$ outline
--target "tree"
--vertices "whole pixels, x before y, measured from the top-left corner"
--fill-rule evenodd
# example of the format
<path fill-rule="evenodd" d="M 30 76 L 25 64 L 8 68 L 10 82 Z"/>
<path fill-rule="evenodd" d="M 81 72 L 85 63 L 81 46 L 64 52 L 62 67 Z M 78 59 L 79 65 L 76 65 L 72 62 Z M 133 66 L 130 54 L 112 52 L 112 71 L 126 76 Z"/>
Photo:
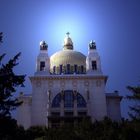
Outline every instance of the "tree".
<path fill-rule="evenodd" d="M 0 33 L 0 44 L 2 41 L 2 37 L 3 33 L 1 31 Z"/>
<path fill-rule="evenodd" d="M 14 67 L 18 64 L 17 61 L 17 60 L 21 53 L 19 53 L 11 59 L 5 64 L 2 63 L 2 61 L 5 56 L 5 54 L 0 55 L 0 139 L 10 140 L 21 139 L 27 139 L 23 136 L 25 135 L 24 132 L 25 132 L 23 127 L 17 125 L 17 121 L 11 117 L 11 113 L 9 113 L 23 102 L 20 102 L 14 95 L 15 91 L 16 93 L 16 88 L 20 86 L 24 86 L 23 83 L 25 79 L 25 75 L 18 75 L 14 73 Z M 0 32 L 0 43 L 2 43 L 2 32 Z"/>
<path fill-rule="evenodd" d="M 8 116 L 10 115 L 10 111 L 14 109 L 22 103 L 18 100 L 19 99 L 13 96 L 13 95 L 16 91 L 16 88 L 20 86 L 24 86 L 23 83 L 25 79 L 25 75 L 16 75 L 13 70 L 13 68 L 19 63 L 16 63 L 17 60 L 20 55 L 20 53 L 13 57 L 15 58 L 9 60 L 7 64 L 1 64 L 0 67 L 0 116 Z M 0 57 L 1 58 L 0 62 L 2 60 L 5 55 L 5 54 Z"/>
<path fill-rule="evenodd" d="M 3 117 L 9 116 L 11 115 L 10 111 L 14 109 L 22 103 L 22 102 L 18 100 L 19 99 L 15 97 L 14 94 L 16 92 L 16 88 L 20 86 L 24 86 L 23 83 L 25 80 L 25 75 L 16 75 L 13 70 L 16 65 L 18 64 L 17 61 L 17 60 L 21 53 L 19 53 L 11 59 L 9 60 L 7 64 L 2 64 L 2 61 L 5 55 L 6 54 L 1 55 L 0 58 L 0 118 Z M 0 31 L 0 42 L 2 42 L 2 34 Z"/>
<path fill-rule="evenodd" d="M 130 95 L 126 97 L 129 99 L 135 101 L 136 104 L 134 106 L 130 106 L 130 111 L 131 109 L 132 113 L 129 113 L 129 116 L 133 119 L 140 119 L 140 86 L 133 86 L 135 87 L 131 86 L 127 86 L 127 89 L 133 93 L 133 94 L 131 97 Z"/>

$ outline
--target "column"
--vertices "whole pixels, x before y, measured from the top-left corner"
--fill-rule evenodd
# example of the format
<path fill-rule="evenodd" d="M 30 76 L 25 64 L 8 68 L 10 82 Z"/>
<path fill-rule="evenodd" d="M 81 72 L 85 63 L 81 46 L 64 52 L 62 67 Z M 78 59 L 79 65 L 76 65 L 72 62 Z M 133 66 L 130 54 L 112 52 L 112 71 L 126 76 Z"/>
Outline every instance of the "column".
<path fill-rule="evenodd" d="M 46 119 L 46 125 L 47 127 L 51 127 L 51 122 L 49 122 L 48 117 L 50 116 L 50 112 L 51 100 L 50 102 L 51 95 L 51 91 L 49 89 L 47 92 L 47 110 L 46 110 L 47 112 L 46 116 L 47 114 Z"/>
<path fill-rule="evenodd" d="M 75 91 L 73 91 L 74 97 L 74 116 L 78 116 L 77 107 L 77 92 Z"/>
<path fill-rule="evenodd" d="M 50 112 L 51 100 L 51 91 L 49 89 L 47 93 L 48 98 L 46 99 L 48 99 L 47 104 L 47 116 L 50 116 Z"/>
<path fill-rule="evenodd" d="M 62 89 L 61 93 L 61 97 L 60 110 L 60 116 L 64 116 L 64 91 Z"/>
<path fill-rule="evenodd" d="M 89 90 L 86 91 L 87 99 L 87 116 L 90 116 L 90 95 L 88 94 L 90 94 L 89 91 Z"/>

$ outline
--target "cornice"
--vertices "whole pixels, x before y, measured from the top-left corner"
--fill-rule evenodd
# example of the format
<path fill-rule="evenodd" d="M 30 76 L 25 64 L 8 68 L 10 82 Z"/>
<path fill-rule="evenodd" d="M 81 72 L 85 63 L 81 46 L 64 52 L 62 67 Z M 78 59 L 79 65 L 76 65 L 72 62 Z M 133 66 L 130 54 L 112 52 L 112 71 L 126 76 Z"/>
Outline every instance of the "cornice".
<path fill-rule="evenodd" d="M 104 75 L 85 75 L 79 74 L 77 75 L 50 75 L 44 76 L 46 75 L 34 76 L 29 76 L 29 77 L 31 81 L 36 80 L 74 80 L 72 79 L 77 80 L 75 79 L 80 80 L 94 80 L 92 79 L 99 80 L 105 80 L 105 84 L 108 78 L 108 76 Z"/>

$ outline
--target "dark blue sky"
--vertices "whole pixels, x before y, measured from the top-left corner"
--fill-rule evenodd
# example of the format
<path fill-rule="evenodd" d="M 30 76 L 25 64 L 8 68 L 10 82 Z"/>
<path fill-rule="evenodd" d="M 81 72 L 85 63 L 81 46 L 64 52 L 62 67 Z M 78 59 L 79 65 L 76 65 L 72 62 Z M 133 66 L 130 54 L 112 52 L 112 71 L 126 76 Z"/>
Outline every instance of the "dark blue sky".
<path fill-rule="evenodd" d="M 111 92 L 115 90 L 119 91 L 121 95 L 125 95 L 129 92 L 125 89 L 127 85 L 138 85 L 140 78 L 140 9 L 140 0 L 68 0 L 70 1 L 64 0 L 0 0 L 0 29 L 4 34 L 3 43 L 0 48 L 0 54 L 7 53 L 7 57 L 4 59 L 6 60 L 13 56 L 18 52 L 22 52 L 22 56 L 20 57 L 19 64 L 15 71 L 20 74 L 25 74 L 27 75 L 27 79 L 25 84 L 26 88 L 22 90 L 26 93 L 31 93 L 31 86 L 29 81 L 28 76 L 33 75 L 35 71 L 35 66 L 36 58 L 38 54 L 39 50 L 39 41 L 44 40 L 49 44 L 49 55 L 51 55 L 62 48 L 63 40 L 66 32 L 69 31 L 73 40 L 75 49 L 87 55 L 88 44 L 91 39 L 96 40 L 97 46 L 98 51 L 101 57 L 102 63 L 102 69 L 104 73 L 109 76 L 106 91 Z M 126 104 L 122 103 L 123 109 L 122 114 L 124 115 L 126 111 Z"/>

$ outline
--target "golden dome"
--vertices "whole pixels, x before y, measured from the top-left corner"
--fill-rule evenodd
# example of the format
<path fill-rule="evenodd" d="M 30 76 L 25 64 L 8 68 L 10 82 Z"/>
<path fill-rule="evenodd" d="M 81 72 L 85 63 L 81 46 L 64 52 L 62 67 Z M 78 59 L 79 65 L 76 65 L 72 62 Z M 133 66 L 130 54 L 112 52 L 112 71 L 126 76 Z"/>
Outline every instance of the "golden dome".
<path fill-rule="evenodd" d="M 59 72 L 60 70 L 60 65 L 63 66 L 62 71 L 66 71 L 64 70 L 67 69 L 67 65 L 70 65 L 71 73 L 74 73 L 74 69 L 75 65 L 77 65 L 77 69 L 79 69 L 79 72 L 77 73 L 84 73 L 86 68 L 86 56 L 83 54 L 77 51 L 72 50 L 68 49 L 66 50 L 64 50 L 57 52 L 50 57 L 50 69 L 52 73 L 54 68 L 54 66 L 57 70 L 57 74 L 59 74 L 58 70 Z M 82 69 L 84 70 L 81 70 L 81 68 L 82 66 L 83 67 Z"/>
<path fill-rule="evenodd" d="M 62 51 L 57 52 L 50 57 L 50 72 L 53 74 L 72 74 L 76 73 L 78 74 L 82 74 L 86 72 L 86 56 L 81 53 L 77 51 L 74 51 L 73 48 L 73 43 L 70 37 L 69 36 L 70 33 L 68 32 L 65 34 L 67 35 L 64 40 L 64 44 L 63 49 Z"/>

